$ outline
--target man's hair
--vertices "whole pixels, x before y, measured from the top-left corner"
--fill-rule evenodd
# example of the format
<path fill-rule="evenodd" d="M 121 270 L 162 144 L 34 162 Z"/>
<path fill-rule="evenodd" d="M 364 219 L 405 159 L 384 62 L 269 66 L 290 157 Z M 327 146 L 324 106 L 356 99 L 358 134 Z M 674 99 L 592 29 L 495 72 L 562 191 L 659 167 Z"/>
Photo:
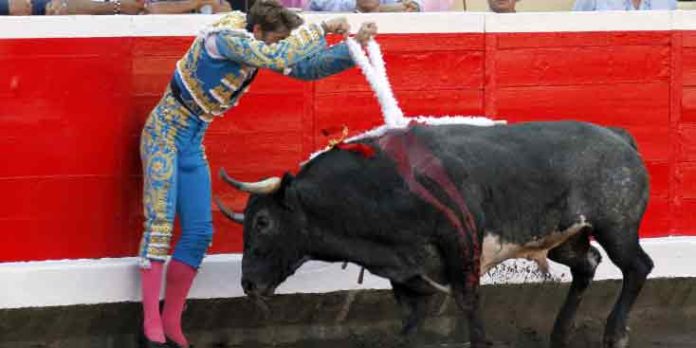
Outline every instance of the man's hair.
<path fill-rule="evenodd" d="M 286 8 L 277 0 L 255 0 L 247 14 L 247 30 L 253 31 L 254 25 L 258 24 L 264 32 L 274 31 L 287 29 L 292 31 L 304 23 L 303 19 L 296 13 Z"/>

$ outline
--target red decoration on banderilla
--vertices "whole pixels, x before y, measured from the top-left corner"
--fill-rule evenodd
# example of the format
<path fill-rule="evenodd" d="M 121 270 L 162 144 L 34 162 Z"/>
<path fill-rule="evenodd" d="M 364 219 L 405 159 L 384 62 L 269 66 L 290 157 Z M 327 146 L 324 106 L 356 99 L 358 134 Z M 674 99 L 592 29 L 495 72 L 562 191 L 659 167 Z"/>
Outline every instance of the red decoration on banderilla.
<path fill-rule="evenodd" d="M 375 154 L 375 149 L 368 145 L 361 143 L 346 143 L 345 140 L 347 137 L 349 132 L 347 126 L 343 125 L 341 129 L 341 135 L 336 138 L 330 139 L 327 146 L 327 150 L 334 148 L 358 153 L 362 155 L 367 158 L 372 158 Z M 338 132 L 337 127 L 333 127 L 327 128 L 321 130 L 321 134 L 328 137 Z"/>

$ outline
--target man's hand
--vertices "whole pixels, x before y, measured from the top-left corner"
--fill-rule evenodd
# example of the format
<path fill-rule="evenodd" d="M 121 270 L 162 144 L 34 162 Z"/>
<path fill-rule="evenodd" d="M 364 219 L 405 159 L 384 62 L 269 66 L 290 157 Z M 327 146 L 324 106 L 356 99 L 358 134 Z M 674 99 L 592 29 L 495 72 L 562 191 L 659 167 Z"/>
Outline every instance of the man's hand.
<path fill-rule="evenodd" d="M 405 12 L 418 12 L 420 11 L 420 7 L 418 3 L 416 1 L 412 0 L 403 0 L 403 5 L 405 9 Z"/>
<path fill-rule="evenodd" d="M 121 0 L 119 7 L 119 12 L 123 14 L 137 15 L 144 11 L 144 7 L 145 1 L 143 0 Z"/>
<path fill-rule="evenodd" d="M 232 10 L 228 2 L 223 0 L 194 0 L 195 8 L 195 12 L 201 12 L 201 8 L 205 6 L 210 6 L 212 9 L 212 13 L 228 12 Z"/>
<path fill-rule="evenodd" d="M 373 22 L 364 22 L 361 26 L 358 32 L 355 36 L 354 39 L 362 45 L 364 45 L 373 37 L 377 34 L 377 25 Z"/>
<path fill-rule="evenodd" d="M 356 0 L 356 11 L 362 13 L 375 12 L 379 12 L 380 6 L 380 0 Z"/>
<path fill-rule="evenodd" d="M 420 12 L 421 10 L 419 5 L 417 1 L 411 0 L 401 0 L 401 1 L 394 3 L 380 5 L 377 12 Z"/>
<path fill-rule="evenodd" d="M 322 23 L 322 27 L 326 34 L 331 33 L 342 35 L 347 35 L 350 30 L 350 25 L 345 17 L 338 17 L 327 20 Z"/>
<path fill-rule="evenodd" d="M 220 1 L 219 1 L 218 5 L 214 7 L 214 13 L 220 13 L 231 12 L 232 10 L 230 3 L 224 0 Z"/>

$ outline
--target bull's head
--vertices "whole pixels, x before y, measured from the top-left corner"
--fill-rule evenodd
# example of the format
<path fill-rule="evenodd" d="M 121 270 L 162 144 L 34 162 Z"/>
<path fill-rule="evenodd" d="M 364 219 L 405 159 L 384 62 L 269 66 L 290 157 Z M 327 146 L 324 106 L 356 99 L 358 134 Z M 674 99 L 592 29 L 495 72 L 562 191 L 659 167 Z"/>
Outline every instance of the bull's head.
<path fill-rule="evenodd" d="M 252 183 L 238 181 L 228 176 L 223 169 L 219 173 L 223 180 L 236 188 L 251 194 L 247 203 L 244 213 L 232 212 L 216 197 L 216 203 L 224 215 L 236 222 L 243 224 L 243 233 L 244 245 L 242 265 L 242 286 L 246 294 L 253 298 L 262 298 L 273 294 L 277 286 L 295 272 L 306 259 L 305 247 L 304 219 L 293 183 L 293 177 L 287 173 L 282 179 L 276 177 Z"/>

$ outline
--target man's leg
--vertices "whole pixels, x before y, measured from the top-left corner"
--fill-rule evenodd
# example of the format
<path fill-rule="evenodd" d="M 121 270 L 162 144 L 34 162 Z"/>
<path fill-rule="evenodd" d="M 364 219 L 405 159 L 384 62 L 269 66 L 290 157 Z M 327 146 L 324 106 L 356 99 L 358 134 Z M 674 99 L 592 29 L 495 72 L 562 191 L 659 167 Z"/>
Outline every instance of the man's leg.
<path fill-rule="evenodd" d="M 186 299 L 194 278 L 212 239 L 211 186 L 209 167 L 204 155 L 201 151 L 192 155 L 182 155 L 179 167 L 179 185 L 178 189 L 179 197 L 177 209 L 179 214 L 182 233 L 174 252 L 167 273 L 167 282 L 163 315 L 164 332 L 167 338 L 184 347 L 188 345 L 181 326 L 181 318 Z"/>
<path fill-rule="evenodd" d="M 163 264 L 169 252 L 176 206 L 177 186 L 177 151 L 173 144 L 168 144 L 153 139 L 159 135 L 153 133 L 153 123 L 157 121 L 151 116 L 143 132 L 143 136 L 141 140 L 141 155 L 143 166 L 144 183 L 143 188 L 144 229 L 139 252 L 141 267 L 140 273 L 144 322 L 143 329 L 146 338 L 154 342 L 165 343 L 165 338 L 159 308 L 159 298 L 162 282 Z"/>

